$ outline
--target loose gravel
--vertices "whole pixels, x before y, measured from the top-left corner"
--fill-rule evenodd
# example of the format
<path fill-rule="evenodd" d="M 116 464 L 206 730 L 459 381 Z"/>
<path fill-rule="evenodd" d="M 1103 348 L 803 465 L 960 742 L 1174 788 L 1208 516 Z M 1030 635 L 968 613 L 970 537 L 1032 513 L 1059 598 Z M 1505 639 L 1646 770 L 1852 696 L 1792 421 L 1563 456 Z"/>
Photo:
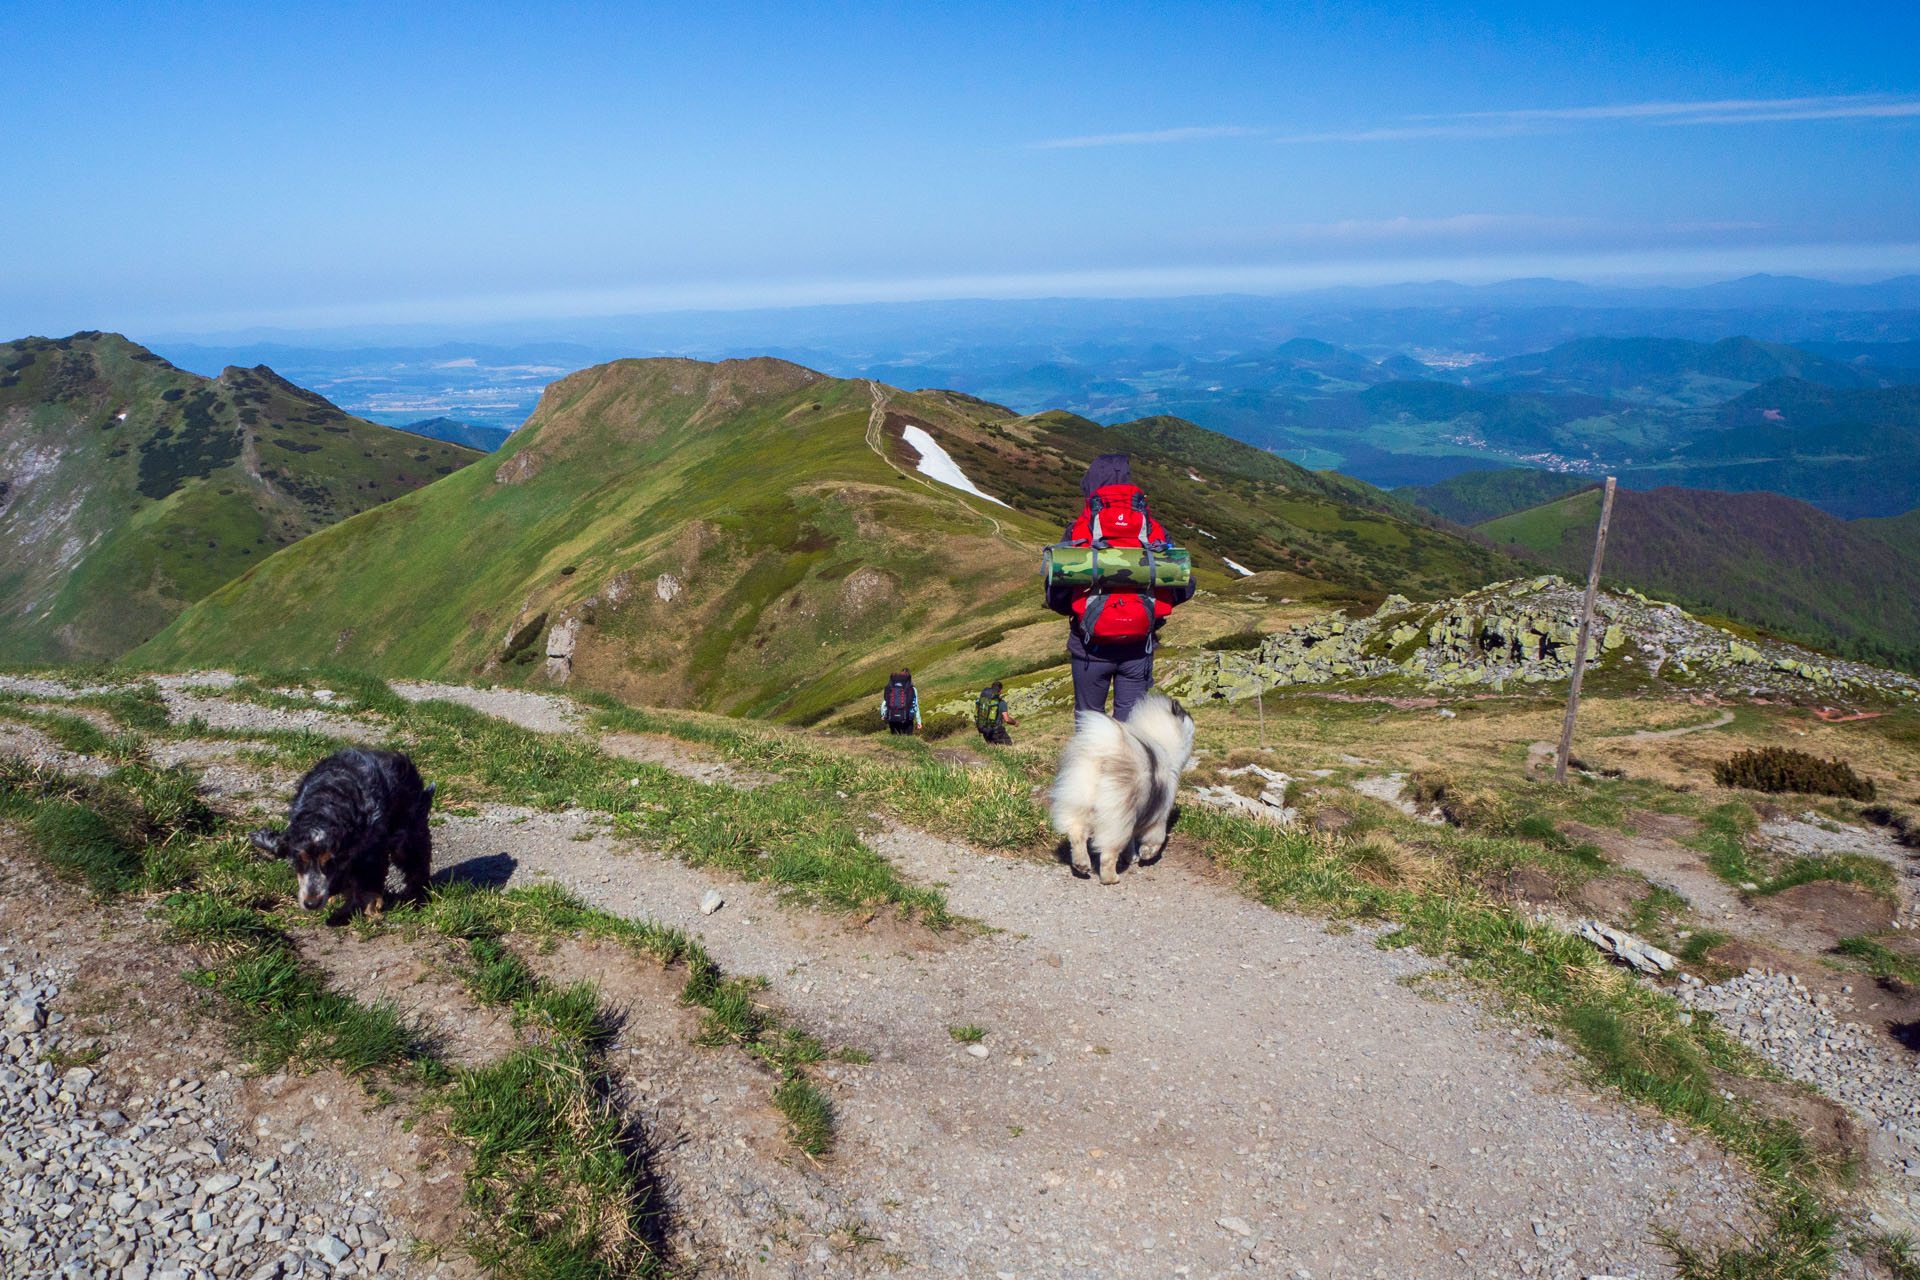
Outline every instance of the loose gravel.
<path fill-rule="evenodd" d="M 1860 1012 L 1858 1002 L 1846 993 L 1836 997 L 1812 991 L 1794 975 L 1766 972 L 1756 968 L 1718 985 L 1684 984 L 1671 990 L 1687 1008 L 1714 1013 L 1719 1026 L 1794 1079 L 1808 1083 L 1863 1117 L 1878 1134 L 1873 1146 L 1895 1178 L 1892 1192 L 1911 1207 L 1920 1208 L 1920 1080 L 1914 1072 L 1913 1054 L 1842 1015 Z"/>
<path fill-rule="evenodd" d="M 0 965 L 0 1011 L 4 1011 L 4 1036 L 0 1043 L 0 1271 L 9 1276 L 59 1277 L 63 1280 L 226 1280 L 414 1274 L 376 1209 L 344 1188 L 340 1204 L 304 1203 L 290 1191 L 291 1173 L 277 1156 L 250 1154 L 229 1123 L 237 1081 L 224 1069 L 200 1078 L 174 1077 L 148 1095 L 115 1099 L 93 1067 L 78 1064 L 91 1041 L 67 1034 L 59 1000 L 70 971 L 8 960 Z"/>

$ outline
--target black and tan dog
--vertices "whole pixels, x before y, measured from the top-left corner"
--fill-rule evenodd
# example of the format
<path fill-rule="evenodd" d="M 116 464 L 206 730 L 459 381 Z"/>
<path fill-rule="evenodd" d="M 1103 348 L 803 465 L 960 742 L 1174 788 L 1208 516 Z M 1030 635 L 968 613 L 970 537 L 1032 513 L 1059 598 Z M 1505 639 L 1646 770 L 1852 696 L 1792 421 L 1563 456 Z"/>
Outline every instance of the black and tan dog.
<path fill-rule="evenodd" d="M 298 783 L 284 832 L 264 828 L 251 833 L 252 844 L 262 852 L 291 860 L 298 882 L 298 902 L 303 909 L 318 909 L 337 893 L 344 896 L 348 914 L 380 899 L 391 864 L 402 872 L 407 897 L 424 897 L 432 852 L 428 818 L 434 788 L 423 784 L 417 769 L 405 754 L 352 748 L 332 755 L 317 763 Z"/>

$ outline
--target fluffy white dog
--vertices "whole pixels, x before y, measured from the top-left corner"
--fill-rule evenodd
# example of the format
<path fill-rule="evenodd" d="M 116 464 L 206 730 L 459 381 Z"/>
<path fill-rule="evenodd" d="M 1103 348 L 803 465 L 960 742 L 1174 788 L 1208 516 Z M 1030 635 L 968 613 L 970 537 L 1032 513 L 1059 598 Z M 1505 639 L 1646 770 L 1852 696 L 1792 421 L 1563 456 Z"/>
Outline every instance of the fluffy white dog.
<path fill-rule="evenodd" d="M 1051 822 L 1055 831 L 1069 840 L 1075 874 L 1090 876 L 1089 845 L 1099 859 L 1099 878 L 1104 885 L 1116 883 L 1119 859 L 1131 848 L 1140 863 L 1156 860 L 1167 842 L 1167 825 L 1181 775 L 1190 764 L 1194 732 L 1192 717 L 1178 702 L 1159 692 L 1150 692 L 1136 704 L 1125 722 L 1099 712 L 1078 712 L 1075 734 L 1064 748 L 1051 793 Z"/>

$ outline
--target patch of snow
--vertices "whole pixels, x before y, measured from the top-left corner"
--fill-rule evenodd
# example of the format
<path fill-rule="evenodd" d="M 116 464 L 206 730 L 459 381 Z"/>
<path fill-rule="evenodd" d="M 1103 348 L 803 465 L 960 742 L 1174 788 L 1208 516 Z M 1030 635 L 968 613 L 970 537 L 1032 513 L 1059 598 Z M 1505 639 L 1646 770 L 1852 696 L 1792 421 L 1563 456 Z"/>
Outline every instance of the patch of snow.
<path fill-rule="evenodd" d="M 1217 540 L 1217 536 L 1197 526 L 1194 526 L 1197 532 L 1206 537 Z"/>
<path fill-rule="evenodd" d="M 1243 576 L 1254 576 L 1254 571 L 1247 568 L 1236 562 L 1230 558 L 1223 556 L 1222 558 L 1228 566 Z"/>
<path fill-rule="evenodd" d="M 1196 482 L 1205 483 L 1204 479 L 1190 470 L 1186 473 L 1190 479 Z"/>
<path fill-rule="evenodd" d="M 904 428 L 903 439 L 920 454 L 916 469 L 933 480 L 1003 506 L 1010 505 L 977 488 L 952 458 L 932 436 L 919 426 L 909 425 Z"/>

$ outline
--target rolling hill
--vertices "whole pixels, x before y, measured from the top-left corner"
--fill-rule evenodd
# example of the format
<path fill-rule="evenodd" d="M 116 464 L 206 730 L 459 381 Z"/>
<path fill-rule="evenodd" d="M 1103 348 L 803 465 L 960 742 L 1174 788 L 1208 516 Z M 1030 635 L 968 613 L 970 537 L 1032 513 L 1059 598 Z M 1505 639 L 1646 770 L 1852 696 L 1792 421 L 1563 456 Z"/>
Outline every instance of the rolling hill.
<path fill-rule="evenodd" d="M 1548 503 L 1599 483 L 1593 476 L 1574 473 L 1549 472 L 1525 467 L 1464 472 L 1429 486 L 1405 486 L 1392 491 L 1395 497 L 1461 525 L 1475 525 L 1524 509 Z"/>
<path fill-rule="evenodd" d="M 1304 574 L 1359 590 L 1448 590 L 1498 577 L 1508 562 L 1362 484 L 1317 474 L 1175 419 L 1106 427 L 1064 412 L 1023 416 L 959 392 L 895 390 L 764 357 L 711 364 L 679 359 L 622 360 L 584 370 L 550 385 L 533 415 L 493 458 L 289 547 L 209 596 L 134 655 L 137 662 L 337 660 L 396 675 L 482 677 L 511 684 L 559 678 L 644 702 L 810 721 L 868 697 L 898 665 L 959 685 L 1059 660 L 1061 622 L 1039 605 L 1037 555 L 1079 508 L 1078 477 L 1094 453 L 1127 449 L 1162 521 L 1193 550 L 1204 587 L 1230 588 L 1242 571 Z M 997 502 L 967 495 L 922 473 L 943 458 Z"/>
<path fill-rule="evenodd" d="M 264 368 L 229 368 L 212 380 L 188 373 L 119 335 L 86 332 L 59 339 L 27 338 L 0 345 L 0 642 L 0 661 L 29 662 L 106 659 L 119 656 L 159 631 L 184 607 L 290 542 L 457 470 L 478 454 L 355 418 Z"/>
<path fill-rule="evenodd" d="M 1692 609 L 1723 614 L 1804 643 L 1912 671 L 1920 669 L 1920 547 L 1913 536 L 1914 519 L 1843 521 L 1805 502 L 1771 493 L 1728 493 L 1667 487 L 1643 492 L 1618 490 L 1606 554 L 1605 578 L 1677 601 Z M 1599 490 L 1591 489 L 1479 524 L 1475 530 L 1493 544 L 1577 578 L 1587 571 L 1600 499 Z"/>

